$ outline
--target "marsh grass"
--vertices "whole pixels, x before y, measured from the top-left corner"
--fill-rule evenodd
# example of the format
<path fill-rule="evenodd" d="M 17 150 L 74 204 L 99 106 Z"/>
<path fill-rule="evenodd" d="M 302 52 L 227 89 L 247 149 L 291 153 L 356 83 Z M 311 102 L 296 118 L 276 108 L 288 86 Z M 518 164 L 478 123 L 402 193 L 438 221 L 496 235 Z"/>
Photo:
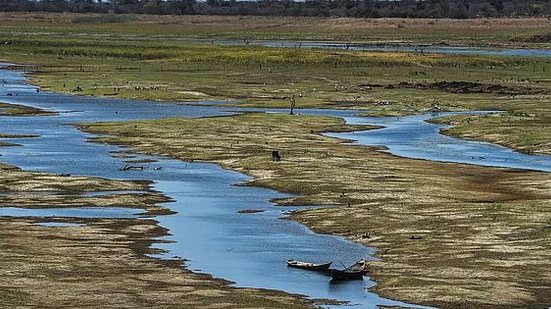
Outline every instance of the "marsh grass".
<path fill-rule="evenodd" d="M 518 61 L 518 59 L 369 52 L 356 52 L 240 46 L 216 46 L 185 42 L 166 42 L 159 40 L 134 41 L 129 39 L 110 40 L 82 39 L 61 39 L 45 37 L 30 39 L 11 38 L 15 44 L 0 47 L 6 58 L 18 62 L 35 63 L 27 69 L 33 73 L 34 81 L 51 90 L 71 92 L 78 86 L 83 90 L 77 94 L 100 95 L 107 93 L 113 96 L 167 100 L 237 99 L 245 104 L 261 106 L 279 106 L 289 103 L 283 98 L 293 94 L 302 95 L 300 102 L 303 106 L 354 105 L 378 109 L 376 103 L 388 96 L 403 96 L 402 100 L 393 108 L 398 109 L 411 101 L 418 101 L 425 106 L 432 92 L 410 94 L 409 89 L 396 89 L 389 91 L 385 88 L 369 86 L 395 84 L 402 81 L 423 83 L 454 80 L 461 75 L 461 81 L 483 81 L 508 85 L 525 85 L 546 89 L 547 84 L 537 84 L 519 80 L 519 75 L 528 74 L 535 80 L 545 80 L 545 69 L 551 70 L 551 65 L 538 59 Z M 160 91 L 144 91 L 137 93 L 134 86 L 160 86 Z M 456 101 L 466 101 L 465 97 L 456 95 Z"/>

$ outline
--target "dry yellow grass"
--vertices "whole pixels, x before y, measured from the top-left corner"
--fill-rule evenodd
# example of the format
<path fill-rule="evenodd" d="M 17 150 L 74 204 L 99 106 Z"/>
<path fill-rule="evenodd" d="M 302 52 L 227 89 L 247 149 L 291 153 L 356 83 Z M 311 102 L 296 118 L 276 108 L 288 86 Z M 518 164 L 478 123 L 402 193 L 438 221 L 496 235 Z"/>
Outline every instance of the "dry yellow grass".
<path fill-rule="evenodd" d="M 464 43 L 477 44 L 507 44 L 512 39 L 551 31 L 551 21 L 546 18 L 515 18 L 455 19 L 414 19 L 392 18 L 369 19 L 351 18 L 234 16 L 163 16 L 141 15 L 118 15 L 114 18 L 105 18 L 106 15 L 90 14 L 21 13 L 20 13 L 0 13 L 1 22 L 17 31 L 36 24 L 46 25 L 44 31 L 59 31 L 61 26 L 74 28 L 72 34 L 81 31 L 88 33 L 135 33 L 138 25 L 142 35 L 185 36 L 189 38 L 221 38 L 294 39 L 343 40 L 363 42 L 368 41 L 412 41 Z"/>

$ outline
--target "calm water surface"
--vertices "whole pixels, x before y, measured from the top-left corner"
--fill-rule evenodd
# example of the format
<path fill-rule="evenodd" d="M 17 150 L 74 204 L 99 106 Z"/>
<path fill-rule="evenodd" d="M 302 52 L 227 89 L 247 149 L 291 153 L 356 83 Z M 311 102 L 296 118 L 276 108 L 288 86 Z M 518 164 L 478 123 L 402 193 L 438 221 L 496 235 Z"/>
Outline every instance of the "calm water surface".
<path fill-rule="evenodd" d="M 351 124 L 372 125 L 383 126 L 381 129 L 342 133 L 327 133 L 328 136 L 354 140 L 354 143 L 363 145 L 382 146 L 387 148 L 387 152 L 403 157 L 429 160 L 433 161 L 452 162 L 487 166 L 515 168 L 551 172 L 551 155 L 530 155 L 521 153 L 505 147 L 489 143 L 460 139 L 439 134 L 440 130 L 449 126 L 427 123 L 428 119 L 455 114 L 479 114 L 484 112 L 428 113 L 414 116 L 392 117 L 356 117 L 357 111 L 306 110 L 302 113 L 321 115 L 339 116 Z"/>
<path fill-rule="evenodd" d="M 551 50 L 547 49 L 506 48 L 480 47 L 463 47 L 438 45 L 394 44 L 390 43 L 376 44 L 337 43 L 331 42 L 299 41 L 258 40 L 251 40 L 247 41 L 239 40 L 202 40 L 202 42 L 210 42 L 214 44 L 229 45 L 246 45 L 272 47 L 293 48 L 335 49 L 357 51 L 375 51 L 398 52 L 405 52 L 428 53 L 458 55 L 477 55 L 500 56 L 537 57 L 551 57 Z"/>

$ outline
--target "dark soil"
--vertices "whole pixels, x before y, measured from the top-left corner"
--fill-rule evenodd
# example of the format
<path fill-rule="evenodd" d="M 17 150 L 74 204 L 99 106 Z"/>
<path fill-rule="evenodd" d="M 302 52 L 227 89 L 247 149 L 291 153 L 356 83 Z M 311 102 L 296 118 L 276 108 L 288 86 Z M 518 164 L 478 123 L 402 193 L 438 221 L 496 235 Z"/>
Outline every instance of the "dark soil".
<path fill-rule="evenodd" d="M 401 82 L 397 84 L 392 84 L 385 86 L 387 89 L 402 88 L 433 89 L 453 93 L 488 93 L 492 94 L 515 95 L 536 94 L 540 94 L 544 93 L 544 90 L 535 88 L 521 87 L 513 87 L 494 84 L 485 84 L 476 82 L 454 81 L 440 81 L 442 82 L 428 83 L 417 83 Z"/>

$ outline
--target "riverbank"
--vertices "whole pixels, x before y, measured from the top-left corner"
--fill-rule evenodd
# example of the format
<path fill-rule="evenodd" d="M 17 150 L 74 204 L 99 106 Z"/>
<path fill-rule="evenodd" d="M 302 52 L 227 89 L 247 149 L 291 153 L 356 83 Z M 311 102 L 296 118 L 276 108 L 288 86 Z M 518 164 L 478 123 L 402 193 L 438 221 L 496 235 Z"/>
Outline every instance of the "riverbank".
<path fill-rule="evenodd" d="M 54 115 L 55 113 L 50 112 L 43 110 L 31 107 L 11 104 L 4 103 L 0 102 L 0 116 L 22 116 L 45 115 Z"/>
<path fill-rule="evenodd" d="M 549 223 L 551 219 L 549 187 L 551 179 L 547 173 L 542 173 L 405 159 L 382 153 L 373 148 L 348 145 L 339 140 L 319 135 L 326 130 L 352 130 L 342 120 L 329 117 L 296 116 L 265 114 L 247 114 L 238 116 L 194 119 L 172 119 L 118 123 L 85 124 L 83 130 L 115 136 L 98 138 L 97 141 L 125 145 L 134 151 L 164 155 L 186 160 L 202 160 L 216 163 L 255 177 L 249 185 L 266 187 L 298 195 L 277 201 L 284 205 L 323 205 L 332 207 L 302 211 L 293 214 L 293 218 L 322 233 L 343 235 L 352 240 L 377 247 L 380 260 L 371 264 L 371 275 L 379 282 L 375 289 L 383 296 L 407 301 L 444 307 L 545 306 L 551 301 L 545 292 L 551 285 L 551 278 L 541 275 L 549 265 L 551 250 Z M 282 159 L 279 163 L 271 160 L 271 151 L 275 149 L 280 150 Z"/>
<path fill-rule="evenodd" d="M 193 309 L 208 306 L 223 306 L 229 308 L 311 308 L 306 300 L 278 292 L 231 288 L 229 283 L 206 275 L 194 274 L 182 269 L 184 260 L 163 261 L 143 256 L 156 251 L 149 249 L 155 238 L 166 235 L 167 231 L 159 227 L 155 220 L 138 219 L 52 219 L 58 226 L 42 226 L 44 219 L 0 217 L 0 235 L 3 245 L 0 268 L 4 270 L 0 276 L 0 305 L 5 306 L 118 306 L 188 306 Z"/>
<path fill-rule="evenodd" d="M 2 245 L 0 254 L 0 306 L 108 306 L 187 306 L 191 308 L 210 306 L 223 306 L 227 308 L 313 308 L 313 302 L 297 296 L 275 291 L 232 288 L 229 282 L 184 270 L 185 260 L 177 257 L 167 260 L 161 260 L 146 256 L 161 253 L 151 247 L 169 233 L 153 219 L 111 215 L 125 209 L 134 209 L 145 216 L 156 216 L 169 214 L 169 210 L 159 205 L 169 201 L 167 197 L 151 190 L 149 181 L 123 181 L 98 178 L 22 171 L 17 167 L 0 163 L 0 213 L 0 237 Z M 77 218 L 71 217 L 71 211 L 83 214 L 87 211 L 94 215 Z M 34 215 L 31 210 L 38 210 L 49 215 Z M 18 105 L 10 105 L 10 109 L 20 109 Z"/>
<path fill-rule="evenodd" d="M 549 120 L 545 113 L 532 114 L 519 112 L 515 114 L 507 113 L 499 113 L 487 115 L 460 115 L 438 118 L 430 122 L 450 125 L 451 127 L 442 130 L 442 133 L 448 135 L 466 139 L 481 140 L 497 144 L 514 149 L 523 153 L 551 155 L 551 141 L 548 136 L 551 136 L 551 128 L 548 124 Z"/>

